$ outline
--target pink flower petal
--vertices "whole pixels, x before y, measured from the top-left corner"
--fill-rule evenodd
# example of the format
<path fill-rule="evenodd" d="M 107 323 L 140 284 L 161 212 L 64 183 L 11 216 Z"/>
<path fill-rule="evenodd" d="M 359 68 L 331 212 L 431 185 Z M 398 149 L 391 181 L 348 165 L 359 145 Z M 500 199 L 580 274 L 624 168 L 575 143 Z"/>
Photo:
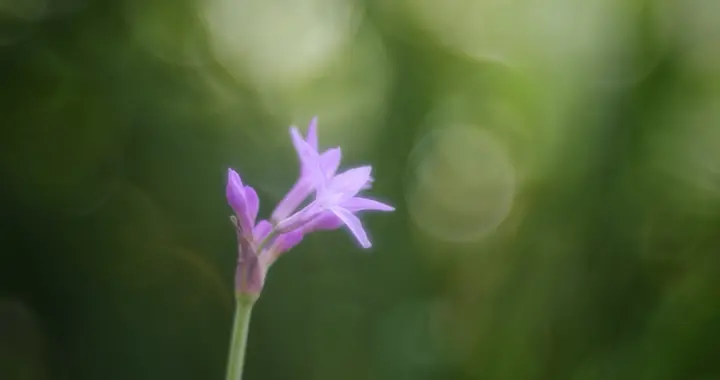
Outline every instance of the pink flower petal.
<path fill-rule="evenodd" d="M 339 147 L 335 148 L 329 149 L 323 153 L 320 157 L 320 163 L 321 167 L 326 179 L 332 178 L 336 173 L 339 167 L 342 155 Z"/>
<path fill-rule="evenodd" d="M 254 228 L 253 235 L 256 242 L 259 242 L 266 238 L 271 231 L 272 230 L 272 226 L 270 222 L 266 220 L 260 220 Z"/>
<path fill-rule="evenodd" d="M 344 224 L 342 220 L 336 215 L 330 211 L 324 211 L 321 215 L 317 217 L 307 226 L 302 229 L 307 233 L 322 230 L 334 230 L 340 228 Z"/>
<path fill-rule="evenodd" d="M 314 189 L 311 183 L 305 178 L 300 178 L 278 204 L 273 212 L 272 218 L 276 223 L 289 217 L 298 207 L 311 193 Z"/>
<path fill-rule="evenodd" d="M 347 226 L 363 248 L 367 248 L 371 247 L 371 243 L 369 240 L 360 220 L 353 214 L 351 212 L 340 207 L 334 207 L 331 211 L 340 218 L 343 222 Z"/>
<path fill-rule="evenodd" d="M 246 202 L 245 198 L 244 189 L 242 182 L 239 175 L 233 169 L 228 169 L 228 174 L 226 190 L 226 195 L 228 202 L 235 212 L 244 212 Z"/>
<path fill-rule="evenodd" d="M 276 254 L 280 254 L 287 251 L 291 249 L 301 242 L 304 236 L 303 232 L 299 230 L 296 230 L 291 232 L 283 234 L 278 237 L 276 241 L 277 246 L 277 250 Z"/>
<path fill-rule="evenodd" d="M 240 229 L 245 233 L 251 233 L 254 224 L 250 214 L 251 209 L 247 198 L 246 189 L 243 185 L 239 175 L 234 170 L 230 169 L 228 171 L 228 182 L 226 188 L 226 194 L 228 202 L 233 209 L 236 215 Z M 249 195 L 252 197 L 254 195 L 257 200 L 257 195 L 253 193 Z"/>
<path fill-rule="evenodd" d="M 319 153 L 304 140 L 297 129 L 293 126 L 290 130 L 293 144 L 295 148 L 301 163 L 301 172 L 302 180 L 307 180 L 316 186 L 324 188 L 326 180 L 321 162 Z"/>
<path fill-rule="evenodd" d="M 354 196 L 367 184 L 371 177 L 372 166 L 363 166 L 356 168 L 350 169 L 332 178 L 330 183 L 327 188 L 327 194 L 322 194 L 338 201 L 343 201 L 351 198 Z"/>
<path fill-rule="evenodd" d="M 353 213 L 363 211 L 383 211 L 387 212 L 396 210 L 393 207 L 375 200 L 359 197 L 354 197 L 349 199 L 342 203 L 342 207 L 348 210 Z"/>
<path fill-rule="evenodd" d="M 253 188 L 249 186 L 244 186 L 247 209 L 247 215 L 249 219 L 251 225 L 254 225 L 258 214 L 259 208 L 259 198 L 256 192 Z"/>

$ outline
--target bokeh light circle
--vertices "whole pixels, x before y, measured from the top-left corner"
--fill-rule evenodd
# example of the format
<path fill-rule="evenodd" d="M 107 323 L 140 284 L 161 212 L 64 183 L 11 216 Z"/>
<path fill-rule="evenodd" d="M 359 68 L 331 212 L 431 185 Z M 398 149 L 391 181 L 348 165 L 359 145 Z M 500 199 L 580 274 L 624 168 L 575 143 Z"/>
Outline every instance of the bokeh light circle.
<path fill-rule="evenodd" d="M 217 60 L 234 76 L 252 81 L 258 86 L 286 85 L 305 79 L 310 75 L 318 73 L 340 50 L 357 30 L 361 16 L 357 4 L 349 0 L 315 0 L 299 2 L 288 2 L 276 0 L 251 0 L 247 1 L 225 0 L 207 0 L 203 3 L 202 14 L 210 34 L 211 46 Z"/>
<path fill-rule="evenodd" d="M 516 191 L 516 178 L 515 169 L 506 150 L 492 134 L 476 126 L 459 124 L 435 129 L 422 138 L 412 151 L 409 162 L 406 190 L 408 209 L 414 224 L 425 233 L 441 241 L 456 242 L 467 242 L 480 239 L 495 230 L 505 219 L 511 211 Z"/>

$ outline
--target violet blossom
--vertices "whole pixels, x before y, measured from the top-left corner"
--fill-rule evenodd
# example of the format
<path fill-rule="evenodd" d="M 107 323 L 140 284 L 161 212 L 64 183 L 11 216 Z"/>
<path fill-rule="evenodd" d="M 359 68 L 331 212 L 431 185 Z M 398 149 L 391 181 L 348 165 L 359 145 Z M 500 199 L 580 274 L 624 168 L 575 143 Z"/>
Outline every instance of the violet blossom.
<path fill-rule="evenodd" d="M 317 118 L 313 118 L 304 139 L 296 127 L 290 127 L 292 141 L 300 161 L 300 176 L 288 193 L 278 204 L 273 212 L 270 220 L 256 221 L 259 208 L 259 199 L 254 189 L 243 184 L 239 175 L 229 168 L 226 192 L 228 202 L 236 214 L 232 219 L 237 231 L 239 254 L 236 276 L 236 293 L 257 296 L 262 289 L 267 270 L 279 256 L 301 242 L 305 235 L 314 231 L 336 229 L 346 225 L 363 248 L 369 248 L 371 243 L 363 226 L 356 214 L 363 211 L 394 211 L 393 207 L 372 199 L 358 196 L 360 192 L 370 188 L 372 183 L 371 166 L 362 166 L 337 173 L 341 158 L 341 151 L 339 147 L 326 150 L 322 153 L 318 152 Z M 313 198 L 306 206 L 297 210 L 308 198 Z"/>

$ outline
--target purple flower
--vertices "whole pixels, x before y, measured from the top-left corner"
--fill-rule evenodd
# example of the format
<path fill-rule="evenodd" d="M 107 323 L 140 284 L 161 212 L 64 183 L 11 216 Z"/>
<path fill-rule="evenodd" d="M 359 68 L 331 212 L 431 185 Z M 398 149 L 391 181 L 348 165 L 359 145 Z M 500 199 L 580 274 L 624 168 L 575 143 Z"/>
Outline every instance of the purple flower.
<path fill-rule="evenodd" d="M 269 267 L 277 258 L 281 254 L 289 250 L 301 242 L 305 232 L 301 230 L 295 230 L 285 233 L 279 234 L 273 239 L 272 244 L 268 245 L 266 250 L 262 252 L 264 260 Z M 261 242 L 268 238 L 273 231 L 272 224 L 266 220 L 261 220 L 255 227 L 254 232 L 254 236 L 257 241 Z"/>
<path fill-rule="evenodd" d="M 339 167 L 341 156 L 341 152 L 340 148 L 334 148 L 326 151 L 318 156 L 319 163 L 305 161 L 303 156 L 299 154 L 300 162 L 300 176 L 289 192 L 278 204 L 272 215 L 272 220 L 277 223 L 289 217 L 311 194 L 314 190 L 314 184 L 312 180 L 312 174 L 315 169 L 313 165 L 320 165 L 322 173 L 328 177 L 332 177 Z M 305 141 L 302 137 L 296 127 L 291 127 L 291 133 L 293 144 L 298 152 L 303 149 L 302 144 L 309 146 L 313 151 L 317 153 L 318 147 L 317 124 L 317 116 L 311 120 L 308 129 Z"/>
<path fill-rule="evenodd" d="M 244 186 L 240 177 L 234 170 L 228 168 L 228 179 L 226 189 L 226 194 L 229 204 L 233 209 L 237 218 L 239 225 L 244 232 L 252 231 L 259 208 L 259 199 L 255 190 L 249 186 Z"/>
<path fill-rule="evenodd" d="M 291 135 L 301 163 L 301 178 L 297 181 L 312 188 L 305 193 L 303 199 L 295 203 L 299 205 L 314 189 L 316 198 L 310 204 L 295 214 L 283 220 L 277 221 L 277 230 L 286 231 L 300 229 L 307 233 L 316 230 L 337 228 L 343 224 L 347 226 L 363 248 L 369 248 L 371 244 L 361 222 L 354 213 L 365 211 L 394 211 L 393 207 L 371 199 L 355 196 L 361 191 L 370 187 L 372 180 L 370 166 L 364 166 L 348 170 L 335 176 L 341 155 L 338 147 L 337 152 L 329 155 L 330 150 L 322 154 L 317 152 L 317 141 L 305 141 L 299 133 L 296 128 L 291 128 Z M 312 136 L 316 136 L 315 123 L 311 123 L 312 130 L 308 134 L 308 140 Z"/>
<path fill-rule="evenodd" d="M 268 238 L 272 231 L 272 226 L 268 221 L 263 220 L 255 224 L 259 208 L 259 199 L 256 192 L 252 187 L 243 185 L 241 178 L 234 170 L 229 169 L 226 190 L 227 199 L 235 214 L 232 219 L 236 229 L 239 247 L 239 253 L 235 279 L 236 291 L 245 294 L 258 294 L 262 288 L 267 270 L 274 260 L 282 253 L 297 245 L 302 240 L 302 231 L 293 231 L 277 235 L 270 246 L 262 243 Z"/>
<path fill-rule="evenodd" d="M 304 139 L 295 126 L 289 130 L 300 161 L 300 176 L 295 184 L 273 211 L 271 221 L 263 220 L 256 223 L 259 207 L 258 195 L 252 187 L 244 185 L 238 173 L 229 168 L 226 191 L 227 199 L 235 214 L 232 218 L 237 231 L 239 254 L 236 275 L 236 291 L 240 294 L 258 295 L 262 289 L 267 270 L 279 256 L 301 242 L 304 236 L 312 231 L 337 229 L 345 224 L 363 248 L 369 248 L 371 244 L 360 220 L 355 214 L 364 211 L 393 211 L 394 207 L 357 195 L 362 191 L 370 188 L 373 180 L 370 166 L 362 166 L 336 174 L 342 157 L 340 148 L 329 149 L 322 153 L 318 153 L 317 118 L 313 118 Z M 301 204 L 314 195 L 314 197 L 308 205 L 297 211 Z"/>

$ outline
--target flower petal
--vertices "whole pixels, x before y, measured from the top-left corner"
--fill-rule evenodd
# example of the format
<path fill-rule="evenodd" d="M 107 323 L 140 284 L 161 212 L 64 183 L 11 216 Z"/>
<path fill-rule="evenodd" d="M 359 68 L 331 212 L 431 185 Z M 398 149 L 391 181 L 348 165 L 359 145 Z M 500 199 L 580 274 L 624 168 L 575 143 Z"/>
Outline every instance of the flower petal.
<path fill-rule="evenodd" d="M 300 132 L 297 127 L 291 126 L 290 128 L 291 140 L 296 151 L 301 158 L 301 162 L 306 161 L 302 158 L 307 154 L 307 150 L 316 152 L 317 151 L 307 144 L 307 143 L 303 138 Z M 306 149 L 305 145 L 309 146 Z"/>
<path fill-rule="evenodd" d="M 323 230 L 334 230 L 340 228 L 344 224 L 342 220 L 336 215 L 330 211 L 325 211 L 318 216 L 311 222 L 301 229 L 306 233 Z"/>
<path fill-rule="evenodd" d="M 254 228 L 253 234 L 255 241 L 259 242 L 266 238 L 271 231 L 272 230 L 272 226 L 270 222 L 266 220 L 260 220 Z"/>
<path fill-rule="evenodd" d="M 234 185 L 240 187 L 241 189 L 244 185 L 238 173 L 231 168 L 228 168 L 228 182 L 233 182 Z"/>
<path fill-rule="evenodd" d="M 318 142 L 317 127 L 318 119 L 316 115 L 309 123 L 305 141 L 316 151 L 318 150 Z"/>
<path fill-rule="evenodd" d="M 368 190 L 372 188 L 372 185 L 374 181 L 374 178 L 371 176 L 366 184 L 361 187 L 361 191 L 366 190 Z"/>
<path fill-rule="evenodd" d="M 256 192 L 253 188 L 249 186 L 244 186 L 247 209 L 247 215 L 249 219 L 251 225 L 254 225 L 258 214 L 259 208 L 259 198 Z"/>
<path fill-rule="evenodd" d="M 330 210 L 342 220 L 345 225 L 347 225 L 350 230 L 363 248 L 367 248 L 371 247 L 371 243 L 369 240 L 360 220 L 353 214 L 349 211 L 341 207 L 334 207 Z"/>
<path fill-rule="evenodd" d="M 301 175 L 302 179 L 308 180 L 315 186 L 325 187 L 325 176 L 324 176 L 319 153 L 302 138 L 297 128 L 293 127 L 290 129 L 292 141 L 301 163 Z"/>
<path fill-rule="evenodd" d="M 371 177 L 372 166 L 363 166 L 348 170 L 332 178 L 331 182 L 327 185 L 327 195 L 331 197 L 334 201 L 340 202 L 351 198 L 354 196 L 367 184 Z"/>
<path fill-rule="evenodd" d="M 228 175 L 226 189 L 226 196 L 229 204 L 238 216 L 242 215 L 246 213 L 247 205 L 244 188 L 240 176 L 233 169 L 228 169 Z"/>
<path fill-rule="evenodd" d="M 297 245 L 303 240 L 304 234 L 301 230 L 296 230 L 291 232 L 280 235 L 275 242 L 276 246 L 274 250 L 276 255 L 287 251 L 291 249 Z"/>
<path fill-rule="evenodd" d="M 283 220 L 277 221 L 275 226 L 278 231 L 285 233 L 295 230 L 302 227 L 308 226 L 310 222 L 314 221 L 324 210 L 317 202 L 313 201 L 305 207 Z"/>
<path fill-rule="evenodd" d="M 276 223 L 289 217 L 298 207 L 311 193 L 314 190 L 312 185 L 307 178 L 300 178 L 278 204 L 272 214 L 272 218 Z"/>
<path fill-rule="evenodd" d="M 332 178 L 336 173 L 339 167 L 342 155 L 339 147 L 330 149 L 321 154 L 320 158 L 320 162 L 323 172 L 327 179 Z"/>
<path fill-rule="evenodd" d="M 347 200 L 342 203 L 342 207 L 348 210 L 353 213 L 361 211 L 385 211 L 387 212 L 396 210 L 393 207 L 375 200 L 359 197 L 354 197 Z"/>

